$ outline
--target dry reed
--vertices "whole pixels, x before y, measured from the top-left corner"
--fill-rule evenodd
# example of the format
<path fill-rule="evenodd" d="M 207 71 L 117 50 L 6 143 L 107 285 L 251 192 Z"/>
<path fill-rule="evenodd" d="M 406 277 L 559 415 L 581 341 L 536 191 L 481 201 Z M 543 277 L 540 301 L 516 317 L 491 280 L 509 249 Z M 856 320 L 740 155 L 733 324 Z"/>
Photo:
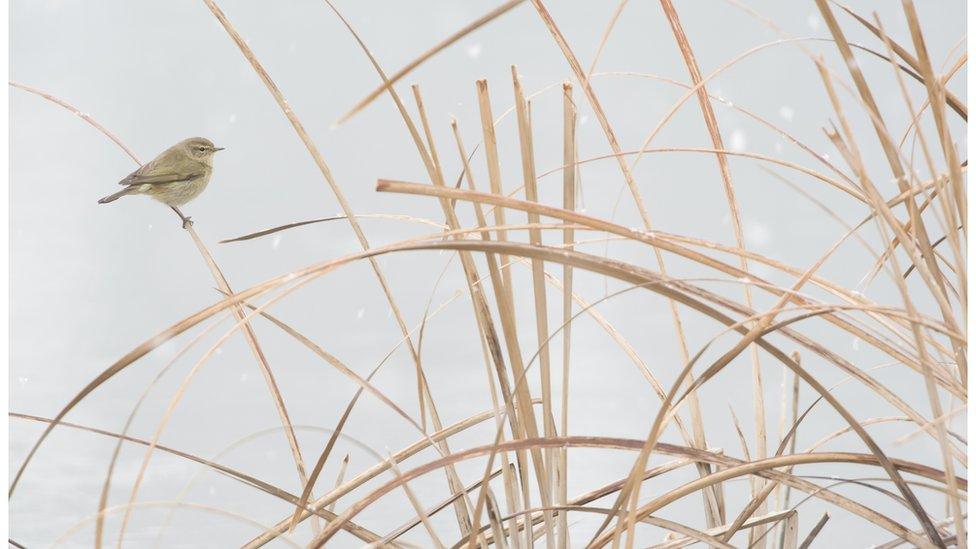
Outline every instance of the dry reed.
<path fill-rule="evenodd" d="M 558 125 L 533 119 L 532 105 L 560 82 L 530 94 L 513 65 L 511 107 L 496 119 L 493 109 L 508 82 L 474 82 L 480 142 L 469 154 L 459 124 L 452 120 L 453 145 L 439 150 L 420 86 L 411 87 L 412 107 L 404 103 L 396 84 L 448 47 L 517 7 L 522 0 L 510 0 L 461 28 L 388 76 L 363 39 L 329 0 L 324 2 L 356 41 L 382 83 L 340 117 L 343 124 L 386 93 L 394 104 L 429 180 L 415 183 L 380 178 L 377 192 L 436 199 L 444 219 L 382 213 L 356 215 L 314 141 L 257 56 L 214 0 L 202 0 L 262 81 L 304 145 L 342 209 L 342 215 L 289 223 L 221 241 L 236 244 L 328 221 L 348 221 L 362 250 L 336 259 L 316 256 L 305 266 L 235 293 L 194 228 L 187 230 L 220 291 L 219 301 L 184 318 L 132 348 L 49 418 L 10 412 L 10 418 L 44 425 L 9 487 L 10 498 L 54 428 L 67 428 L 116 440 L 97 510 L 62 535 L 64 540 L 89 522 L 95 523 L 95 547 L 103 545 L 106 515 L 122 514 L 117 544 L 122 546 L 131 512 L 156 507 L 224 514 L 262 532 L 239 542 L 251 548 L 300 537 L 313 548 L 350 536 L 370 546 L 503 547 L 634 547 L 649 540 L 641 528 L 670 532 L 656 547 L 706 546 L 805 548 L 831 536 L 832 516 L 849 515 L 897 538 L 884 546 L 966 547 L 966 439 L 949 426 L 967 404 L 967 163 L 961 160 L 952 126 L 967 120 L 968 107 L 947 85 L 966 65 L 966 55 L 946 61 L 949 71 L 938 74 L 912 1 L 901 2 L 912 44 L 898 44 L 880 21 L 828 0 L 814 0 L 831 38 L 791 37 L 748 8 L 741 7 L 782 37 L 740 53 L 708 74 L 702 72 L 676 6 L 669 0 L 659 2 L 690 80 L 685 82 L 647 73 L 595 73 L 597 62 L 626 8 L 624 0 L 614 10 L 587 70 L 543 0 L 533 0 L 516 13 L 537 18 L 567 63 L 561 96 L 561 166 L 544 172 L 536 166 L 536 136 Z M 158 443 L 185 390 L 223 342 L 241 332 L 267 382 L 302 488 L 295 494 L 238 469 Z M 421 351 L 429 321 L 460 294 L 433 308 L 433 291 L 421 320 L 411 329 L 377 258 L 434 250 L 455 253 L 472 309 L 472 331 L 480 343 L 492 407 L 445 426 Z M 319 278 L 364 261 L 372 268 L 402 337 L 366 376 L 269 310 Z M 714 78 L 759 51 L 786 46 L 799 48 L 820 80 L 832 115 L 823 132 L 840 157 L 832 162 L 789 132 L 742 105 L 731 105 L 708 89 Z M 580 342 L 574 328 L 579 318 L 592 319 L 648 383 L 659 404 L 638 439 L 575 432 L 569 418 Z M 794 265 L 747 248 L 731 160 L 756 163 L 842 225 L 845 234 L 808 265 Z M 118 433 L 66 421 L 67 414 L 109 380 L 179 334 L 197 332 L 176 357 L 181 358 L 227 319 L 232 321 L 187 373 L 149 439 L 128 435 L 145 392 Z M 283 396 L 252 326 L 259 321 L 272 325 L 358 387 L 330 428 L 308 473 Z M 655 230 L 635 170 L 642 157 L 688 153 L 718 163 L 714 188 L 726 199 L 731 244 Z M 138 501 L 139 486 L 157 452 L 201 465 L 289 505 L 290 512 L 272 525 L 184 500 L 192 480 L 173 502 Z M 624 148 L 593 84 L 596 78 L 644 78 L 675 85 L 683 93 L 633 151 Z M 660 296 L 667 308 L 680 361 L 662 375 L 596 306 L 642 294 Z M 372 466 L 333 457 L 361 398 L 376 400 L 416 433 L 416 443 L 380 456 Z M 626 189 L 643 225 L 638 230 L 580 210 L 581 168 L 605 160 L 618 164 L 621 191 Z M 720 422 L 705 416 L 698 396 L 746 350 L 752 367 L 752 444 L 734 411 Z M 819 338 L 814 321 L 871 346 L 923 387 L 927 411 Z M 875 259 L 864 285 L 882 278 L 897 290 L 898 301 L 878 303 L 820 273 L 841 245 L 854 239 Z M 715 109 L 726 106 L 794 145 L 809 163 L 727 148 Z M 571 452 L 587 447 L 632 458 L 625 476 L 581 494 L 571 494 Z M 372 381 L 398 348 L 406 349 L 414 366 L 418 418 Z M 903 133 L 893 130 L 875 98 L 881 85 L 867 79 L 855 51 L 890 69 L 912 125 Z M 651 146 L 690 98 L 695 96 L 711 147 Z M 110 489 L 123 442 L 146 448 L 126 504 L 109 506 Z M 414 517 L 394 528 L 370 529 L 356 519 L 395 490 L 404 494 Z M 864 396 L 877 397 L 898 414 L 860 418 L 853 403 L 823 376 L 824 366 L 847 377 Z M 359 222 L 364 219 L 400 220 L 434 232 L 374 247 Z M 579 154 L 579 112 L 593 113 L 611 153 L 585 158 Z M 847 220 L 782 174 L 788 172 L 836 198 L 868 209 L 862 220 Z M 92 117 L 52 94 L 12 81 L 9 85 L 52 101 L 95 127 L 138 163 L 135 153 Z M 925 435 L 939 448 L 938 466 L 898 458 L 900 444 Z M 595 299 L 580 292 L 579 278 L 595 274 L 617 282 L 625 288 Z M 430 475 L 443 475 L 447 491 L 433 502 L 410 483 Z M 816 437 L 806 420 L 820 405 L 842 421 Z M 705 338 L 690 339 L 683 322 L 692 315 L 711 320 L 717 328 Z M 541 180 L 560 174 L 561 205 L 545 204 L 538 189 Z M 783 370 L 780 402 L 767 400 L 766 361 Z M 740 450 L 710 448 L 710 432 L 733 427 Z M 835 478 L 828 466 L 839 462 L 873 469 L 869 478 Z M 611 256 L 609 242 L 632 244 L 649 261 L 638 263 Z M 880 181 L 864 150 L 878 147 L 892 181 Z M 862 452 L 820 449 L 851 432 Z M 668 274 L 672 264 L 693 265 L 709 275 L 695 279 Z M 844 29 L 861 28 L 878 40 L 874 45 L 851 44 Z M 477 446 L 454 450 L 452 437 L 488 432 Z M 913 153 L 903 149 L 909 135 L 921 150 L 927 177 L 916 172 Z M 598 516 L 599 527 L 576 531 L 571 520 L 581 514 Z M 843 68 L 834 68 L 813 45 L 836 47 Z M 892 442 L 867 428 L 878 425 L 905 427 Z M 502 160 L 520 163 L 520 181 L 505 181 Z M 830 514 L 809 512 L 803 504 L 814 498 L 831 506 Z M 939 493 L 945 508 L 924 504 L 919 489 Z M 691 495 L 700 498 L 700 512 L 674 511 Z M 498 144 L 509 139 L 520 158 L 503 159 Z M 739 300 L 709 283 L 739 284 Z M 860 135 L 851 121 L 865 117 L 874 132 Z M 498 124 L 511 113 L 517 129 L 506 133 Z M 800 429 L 817 442 L 798 451 Z M 772 433 L 766 417 L 779 409 L 778 432 Z M 881 237 L 878 246 L 861 235 L 871 228 Z M 520 269 L 531 277 L 531 287 L 518 287 Z M 606 243 L 603 255 L 585 251 L 593 243 Z M 879 505 L 872 491 L 886 495 L 889 505 Z M 460 171 L 455 184 L 446 175 L 452 166 Z M 533 318 L 533 327 L 519 326 L 518 318 Z M 438 519 L 449 508 L 454 520 Z"/>

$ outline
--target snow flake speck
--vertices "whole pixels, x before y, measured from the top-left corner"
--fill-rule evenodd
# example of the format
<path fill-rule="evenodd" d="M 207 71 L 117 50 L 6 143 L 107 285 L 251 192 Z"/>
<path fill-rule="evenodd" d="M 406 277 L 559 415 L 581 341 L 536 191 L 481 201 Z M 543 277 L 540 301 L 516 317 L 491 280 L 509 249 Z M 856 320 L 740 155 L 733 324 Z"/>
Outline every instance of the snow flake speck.
<path fill-rule="evenodd" d="M 741 129 L 734 129 L 731 135 L 730 144 L 731 149 L 737 151 L 741 151 L 745 149 L 747 144 L 746 134 Z"/>

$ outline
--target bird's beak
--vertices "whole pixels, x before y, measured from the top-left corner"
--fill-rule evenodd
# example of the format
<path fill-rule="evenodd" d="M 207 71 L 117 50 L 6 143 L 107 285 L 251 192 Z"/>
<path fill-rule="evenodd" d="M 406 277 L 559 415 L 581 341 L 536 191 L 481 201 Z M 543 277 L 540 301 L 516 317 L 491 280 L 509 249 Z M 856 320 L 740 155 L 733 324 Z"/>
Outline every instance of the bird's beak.
<path fill-rule="evenodd" d="M 220 147 L 214 147 L 214 152 L 221 151 L 225 149 L 226 148 Z"/>

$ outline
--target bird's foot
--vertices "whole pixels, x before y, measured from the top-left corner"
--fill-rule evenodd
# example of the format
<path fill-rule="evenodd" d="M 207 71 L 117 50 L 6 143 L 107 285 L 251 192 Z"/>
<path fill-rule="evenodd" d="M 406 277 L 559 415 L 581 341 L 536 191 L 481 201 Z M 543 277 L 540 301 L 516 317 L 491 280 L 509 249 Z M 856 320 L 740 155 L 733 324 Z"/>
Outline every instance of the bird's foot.
<path fill-rule="evenodd" d="M 193 225 L 190 217 L 183 215 L 179 208 L 175 206 L 170 206 L 171 209 L 179 216 L 182 221 L 182 228 L 185 229 Z"/>

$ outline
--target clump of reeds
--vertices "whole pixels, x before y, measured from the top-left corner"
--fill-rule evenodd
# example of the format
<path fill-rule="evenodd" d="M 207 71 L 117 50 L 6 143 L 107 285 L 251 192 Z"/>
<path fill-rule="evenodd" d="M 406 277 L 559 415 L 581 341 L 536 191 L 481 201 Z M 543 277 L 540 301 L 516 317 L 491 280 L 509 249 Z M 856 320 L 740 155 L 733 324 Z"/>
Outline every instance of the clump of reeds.
<path fill-rule="evenodd" d="M 878 544 L 926 547 L 965 546 L 966 441 L 948 425 L 967 403 L 966 167 L 948 118 L 967 119 L 967 107 L 946 85 L 966 65 L 965 53 L 943 74 L 936 73 L 912 2 L 903 3 L 911 44 L 893 42 L 880 21 L 823 0 L 815 2 L 845 66 L 840 71 L 804 48 L 820 78 L 834 115 L 823 131 L 840 159 L 833 163 L 782 129 L 741 106 L 729 106 L 796 144 L 816 167 L 726 148 L 708 83 L 719 71 L 704 75 L 672 1 L 660 2 L 689 74 L 684 96 L 635 151 L 622 146 L 585 69 L 541 0 L 530 2 L 566 59 L 572 81 L 562 84 L 562 121 L 544 124 L 562 131 L 562 202 L 548 205 L 539 200 L 531 102 L 513 66 L 511 86 L 517 135 L 497 133 L 498 117 L 487 81 L 476 82 L 481 141 L 472 149 L 454 122 L 452 144 L 436 143 L 419 86 L 403 97 L 395 84 L 446 47 L 522 3 L 509 0 L 389 76 L 338 11 L 383 83 L 339 121 L 345 121 L 385 94 L 394 102 L 430 181 L 379 180 L 377 192 L 424 196 L 439 203 L 444 219 L 420 221 L 438 228 L 428 235 L 378 247 L 372 247 L 322 155 L 259 60 L 213 0 L 204 0 L 277 101 L 343 209 L 341 216 L 292 223 L 225 241 L 248 240 L 322 221 L 342 219 L 351 225 L 363 251 L 340 258 L 327 258 L 235 293 L 192 226 L 187 230 L 210 269 L 223 298 L 138 345 L 102 373 L 51 418 L 11 414 L 48 425 L 13 479 L 10 494 L 53 428 L 78 428 L 118 439 L 95 518 L 95 546 L 103 544 L 105 515 L 124 515 L 117 542 L 123 543 L 128 516 L 138 507 L 138 490 L 154 452 L 166 452 L 207 466 L 293 507 L 293 511 L 244 544 L 256 548 L 290 534 L 310 519 L 307 542 L 313 547 L 344 539 L 379 546 L 624 546 L 647 545 L 644 527 L 670 532 L 656 547 L 680 547 L 698 543 L 716 547 L 808 547 L 815 541 L 844 539 L 830 528 L 830 514 L 804 515 L 803 503 L 814 497 L 887 533 Z M 157 444 L 196 371 L 235 333 L 243 333 L 273 397 L 302 488 L 297 494 L 219 463 Z M 458 255 L 484 360 L 493 408 L 448 425 L 443 422 L 418 348 L 432 308 L 415 327 L 402 315 L 377 256 L 446 249 Z M 368 261 L 390 306 L 415 372 L 417 417 L 370 382 L 382 363 L 365 376 L 271 313 L 271 307 L 329 272 Z M 794 266 L 747 248 L 729 159 L 733 154 L 796 172 L 862 205 L 869 214 L 846 224 L 847 233 L 810 265 Z M 729 244 L 655 230 L 633 170 L 643 155 L 661 151 L 648 146 L 673 113 L 694 98 L 713 146 L 693 150 L 715 166 L 731 219 Z M 574 322 L 581 317 L 596 321 L 640 371 L 658 400 L 644 439 L 628 439 L 569 429 Z M 179 355 L 186 353 L 228 314 L 235 326 L 203 353 L 176 392 L 151 439 L 127 435 L 139 403 L 117 434 L 66 422 L 64 417 L 103 383 L 163 343 L 189 330 L 201 330 Z M 271 323 L 359 386 L 313 460 L 301 453 L 285 402 L 253 328 L 253 322 Z M 596 308 L 601 302 L 649 291 L 665 299 L 682 360 L 665 380 Z M 357 471 L 345 458 L 336 471 L 326 466 L 362 394 L 382 402 L 418 432 L 417 442 Z M 733 416 L 742 451 L 708 447 L 710 432 L 728 426 L 705 420 L 698 396 L 740 354 L 752 361 L 753 444 Z M 643 225 L 634 229 L 577 210 L 580 165 L 600 160 L 615 162 Z M 876 349 L 916 378 L 929 406 L 923 410 L 807 331 L 806 320 L 815 318 Z M 897 290 L 901 302 L 881 304 L 819 275 L 819 270 L 843 242 L 859 238 L 877 260 L 865 280 L 885 277 Z M 877 88 L 863 75 L 853 48 L 871 53 L 889 67 L 913 122 L 908 134 L 924 159 L 919 166 L 887 124 L 876 103 Z M 582 494 L 569 493 L 569 453 L 580 447 L 632 455 L 630 474 Z M 803 365 L 817 360 L 854 381 L 861 393 L 882 398 L 899 415 L 880 418 L 858 417 L 822 376 Z M 941 449 L 938 464 L 898 459 L 898 444 L 877 439 L 869 426 L 904 421 L 903 437 L 929 436 Z M 122 444 L 146 446 L 138 476 L 125 505 L 109 506 L 109 488 Z M 406 495 L 416 519 L 395 528 L 374 532 L 356 518 L 398 490 Z M 595 116 L 612 154 L 598 158 L 580 158 L 577 143 L 578 114 L 584 110 Z M 646 251 L 648 262 L 638 264 L 579 250 L 581 234 L 599 241 L 624 240 Z M 743 288 L 736 298 L 710 290 L 702 282 L 669 275 L 668 265 L 687 261 Z M 796 437 L 811 409 L 829 408 L 841 422 L 810 448 L 799 448 Z M 574 292 L 574 272 L 598 273 L 623 284 L 623 289 L 593 301 Z M 759 357 L 785 369 L 781 402 L 766 401 Z M 707 344 L 695 348 L 681 324 L 692 313 L 721 326 Z M 517 138 L 521 181 L 503 181 L 498 142 Z M 817 469 L 840 462 L 876 468 L 870 480 L 816 477 Z M 428 475 L 443 475 L 449 491 L 434 505 L 411 489 L 411 481 Z M 850 45 L 837 18 L 846 17 L 877 36 L 874 46 Z M 448 444 L 451 438 L 486 423 L 494 427 L 480 445 L 461 449 Z M 881 148 L 892 180 L 877 181 L 862 149 Z M 873 498 L 860 499 L 871 487 L 910 512 L 911 522 L 896 518 Z M 860 439 L 859 452 L 822 451 L 820 447 L 848 432 Z M 54 96 L 17 84 L 73 111 L 125 148 L 121 141 L 90 118 Z M 574 515 L 600 515 L 599 526 L 586 532 L 570 528 Z M 922 506 L 919 489 L 941 492 L 945 506 Z M 755 264 L 792 281 L 781 286 L 753 273 Z M 870 119 L 871 134 L 856 134 L 850 121 L 854 114 Z M 483 466 L 479 475 L 461 475 L 457 465 L 476 458 Z M 669 511 L 693 495 L 701 502 L 697 513 Z M 531 275 L 531 287 L 517 287 L 511 271 L 525 267 Z M 516 312 L 526 307 L 534 313 L 534 326 L 519 326 Z M 429 448 L 439 457 L 418 465 L 407 460 Z M 859 234 L 874 229 L 884 244 L 873 248 Z M 766 424 L 767 410 L 781 409 L 778 430 Z M 924 87 L 925 103 L 913 104 L 911 86 Z M 435 521 L 442 513 L 455 515 L 451 530 Z M 624 7 L 623 1 L 603 34 L 605 42 Z M 462 169 L 459 179 L 449 176 L 446 158 Z M 487 181 L 477 179 L 473 162 L 481 162 Z M 863 492 L 836 489 L 841 484 L 863 485 Z M 525 214 L 528 223 L 512 223 L 513 214 Z M 831 300 L 812 299 L 809 287 Z M 692 480 L 672 479 L 688 469 Z M 801 405 L 800 392 L 814 397 Z"/>

